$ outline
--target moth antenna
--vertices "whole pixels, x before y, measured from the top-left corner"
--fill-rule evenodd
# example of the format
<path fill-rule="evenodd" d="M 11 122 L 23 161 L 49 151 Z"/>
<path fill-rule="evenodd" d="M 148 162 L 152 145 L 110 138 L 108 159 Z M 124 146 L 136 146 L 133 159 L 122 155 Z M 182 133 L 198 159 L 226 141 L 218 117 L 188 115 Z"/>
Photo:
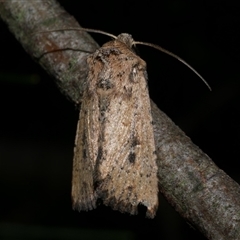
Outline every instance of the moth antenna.
<path fill-rule="evenodd" d="M 175 54 L 155 44 L 144 42 L 134 41 L 134 44 L 137 44 L 149 46 L 154 48 L 164 53 L 169 55 L 183 63 L 185 65 L 195 73 L 205 84 L 209 89 L 211 92 L 211 88 L 210 86 L 207 82 L 194 68 L 181 58 Z"/>
<path fill-rule="evenodd" d="M 134 41 L 134 44 L 136 44 L 148 46 L 152 47 L 164 53 L 169 55 L 183 63 L 185 65 L 195 73 L 205 84 L 209 89 L 211 92 L 211 88 L 210 86 L 204 78 L 189 64 L 184 60 L 175 54 L 163 48 L 158 45 L 150 43 L 137 41 Z M 62 29 L 53 30 L 38 32 L 39 33 L 55 32 L 64 31 L 83 31 L 95 33 L 99 33 L 113 38 L 113 39 L 117 39 L 117 36 L 114 35 L 104 31 L 94 29 L 84 28 L 64 28 Z"/>
<path fill-rule="evenodd" d="M 118 38 L 114 35 L 104 31 L 94 29 L 84 28 L 62 28 L 64 29 L 50 30 L 37 32 L 40 33 L 54 32 L 65 31 L 82 31 L 95 33 L 99 33 L 113 38 L 114 39 Z"/>

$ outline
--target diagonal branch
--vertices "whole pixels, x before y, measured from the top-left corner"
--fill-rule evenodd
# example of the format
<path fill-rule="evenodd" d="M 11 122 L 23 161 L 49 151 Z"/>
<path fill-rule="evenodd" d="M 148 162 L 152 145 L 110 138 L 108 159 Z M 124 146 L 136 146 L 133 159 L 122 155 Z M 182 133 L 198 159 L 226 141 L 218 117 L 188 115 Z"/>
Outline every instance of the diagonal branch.
<path fill-rule="evenodd" d="M 173 122 L 152 103 L 152 112 L 155 125 L 154 124 L 155 141 L 157 146 L 157 150 L 159 171 L 159 183 L 161 191 L 175 209 L 189 222 L 201 231 L 204 235 L 210 239 L 240 239 L 240 190 L 239 185 L 215 165 L 210 158 L 197 147 L 191 141 Z M 63 94 L 77 105 L 80 101 L 86 83 L 87 67 L 85 60 L 88 52 L 93 52 L 98 46 L 87 33 L 71 31 L 36 34 L 38 32 L 56 29 L 80 27 L 75 19 L 71 16 L 54 0 L 41 1 L 29 0 L 28 1 L 2 0 L 0 3 L 0 11 L 1 17 L 7 24 L 9 28 L 28 53 L 47 71 L 54 77 L 56 83 Z M 80 49 L 83 51 L 56 51 L 59 49 Z"/>

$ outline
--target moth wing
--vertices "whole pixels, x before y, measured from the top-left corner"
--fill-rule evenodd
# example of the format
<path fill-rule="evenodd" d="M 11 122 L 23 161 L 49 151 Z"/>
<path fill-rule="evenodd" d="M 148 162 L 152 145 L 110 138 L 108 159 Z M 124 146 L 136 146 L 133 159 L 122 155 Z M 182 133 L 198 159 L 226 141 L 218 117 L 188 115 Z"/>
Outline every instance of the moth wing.
<path fill-rule="evenodd" d="M 94 110 L 98 111 L 95 103 L 96 99 L 85 94 L 81 107 L 76 136 L 75 140 L 74 157 L 73 162 L 72 185 L 72 195 L 73 209 L 77 209 L 79 211 L 87 211 L 96 208 L 96 201 L 97 199 L 94 190 L 93 174 L 94 170 L 96 155 L 97 143 L 96 139 L 98 135 L 98 126 L 95 125 L 99 122 L 94 118 L 98 115 Z"/>
<path fill-rule="evenodd" d="M 106 122 L 105 126 L 101 157 L 99 161 L 96 179 L 100 182 L 97 191 L 97 195 L 102 199 L 104 204 L 122 212 L 128 212 L 132 214 L 137 214 L 138 205 L 141 204 L 147 207 L 147 216 L 152 218 L 155 214 L 158 204 L 158 188 L 157 171 L 155 147 L 152 122 L 150 102 L 147 85 L 147 79 L 145 69 L 139 61 L 144 62 L 140 58 L 136 60 L 129 57 L 129 63 L 125 58 L 125 62 L 120 61 L 120 66 L 113 66 L 113 69 L 124 69 L 123 74 L 115 73 L 118 77 L 116 83 L 116 91 L 111 98 L 108 109 L 105 113 Z M 113 78 L 117 77 L 112 74 Z"/>

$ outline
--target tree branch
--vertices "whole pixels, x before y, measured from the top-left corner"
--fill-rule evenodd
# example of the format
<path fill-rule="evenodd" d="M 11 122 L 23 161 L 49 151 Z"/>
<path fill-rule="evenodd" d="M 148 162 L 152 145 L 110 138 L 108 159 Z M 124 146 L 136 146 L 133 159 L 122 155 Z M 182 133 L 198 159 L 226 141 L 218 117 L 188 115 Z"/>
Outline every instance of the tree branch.
<path fill-rule="evenodd" d="M 210 158 L 197 147 L 191 141 L 173 122 L 152 103 L 152 111 L 154 122 L 154 130 L 157 149 L 159 172 L 158 174 L 160 190 L 176 210 L 189 222 L 201 231 L 204 235 L 210 239 L 240 239 L 240 190 L 239 185 L 213 163 Z M 7 24 L 11 31 L 29 54 L 47 71 L 54 77 L 56 83 L 63 94 L 72 101 L 77 104 L 80 102 L 82 94 L 86 84 L 87 67 L 86 58 L 88 52 L 93 52 L 99 47 L 87 33 L 78 31 L 70 31 L 46 33 L 38 33 L 44 31 L 65 28 L 80 27 L 74 18 L 67 13 L 55 0 L 39 1 L 31 0 L 25 1 L 6 0 L 8 1 L 0 1 L 0 11 L 1 17 Z M 56 51 L 60 49 L 80 49 L 83 51 Z"/>

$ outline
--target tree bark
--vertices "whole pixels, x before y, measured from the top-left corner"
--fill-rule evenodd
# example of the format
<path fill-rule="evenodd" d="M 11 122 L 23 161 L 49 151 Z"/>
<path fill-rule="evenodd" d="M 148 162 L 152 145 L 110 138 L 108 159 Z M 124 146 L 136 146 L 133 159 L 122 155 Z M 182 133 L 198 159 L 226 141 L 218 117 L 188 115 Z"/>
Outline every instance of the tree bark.
<path fill-rule="evenodd" d="M 233 180 L 223 171 L 216 166 L 211 159 L 198 148 L 165 114 L 158 109 L 156 105 L 152 101 L 152 113 L 154 121 L 154 132 L 157 149 L 159 173 L 158 173 L 160 190 L 167 199 L 170 204 L 189 222 L 202 232 L 209 239 L 224 240 L 240 239 L 240 189 L 238 184 Z M 86 62 L 86 56 L 96 50 L 98 46 L 94 41 L 87 33 L 79 31 L 69 31 L 41 33 L 40 32 L 58 29 L 80 27 L 75 19 L 71 16 L 54 0 L 39 1 L 31 0 L 26 1 L 4 0 L 0 1 L 0 11 L 1 17 L 7 24 L 10 30 L 15 36 L 29 54 L 33 58 L 53 77 L 61 92 L 69 99 L 76 104 L 80 103 L 82 94 L 86 85 L 86 79 L 88 68 Z M 68 49 L 68 51 L 62 51 L 62 49 Z M 79 51 L 73 51 L 74 48 Z"/>

